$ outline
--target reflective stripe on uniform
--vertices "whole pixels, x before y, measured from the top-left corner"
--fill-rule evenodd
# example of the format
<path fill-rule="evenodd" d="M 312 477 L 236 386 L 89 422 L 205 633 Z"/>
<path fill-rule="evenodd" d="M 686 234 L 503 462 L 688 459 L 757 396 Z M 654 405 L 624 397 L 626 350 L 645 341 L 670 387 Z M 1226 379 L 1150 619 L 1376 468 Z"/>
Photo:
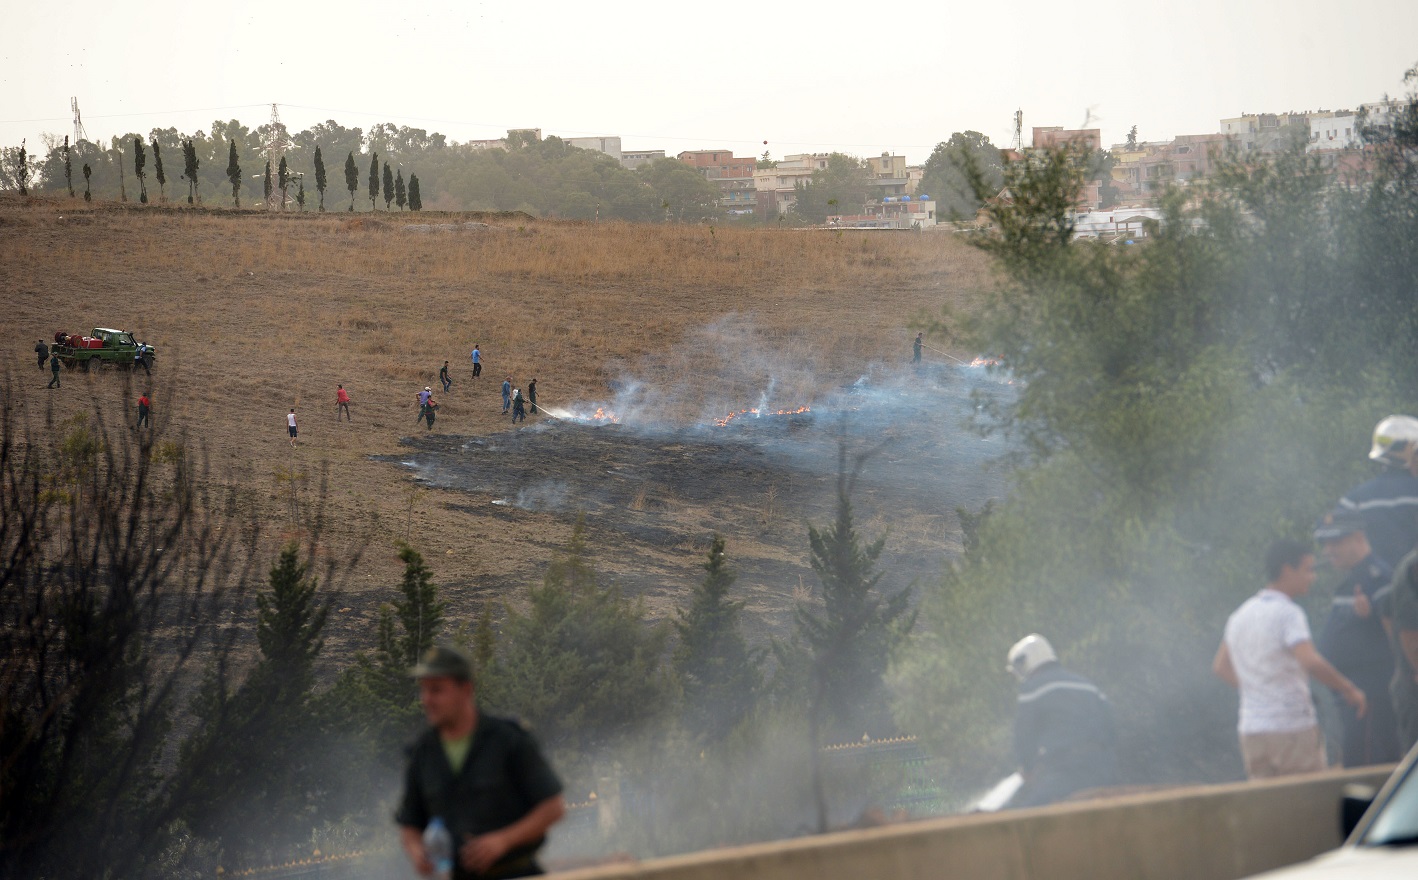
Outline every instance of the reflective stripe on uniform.
<path fill-rule="evenodd" d="M 1418 506 L 1418 496 L 1399 496 L 1401 497 L 1373 499 L 1361 502 L 1355 502 L 1346 498 L 1339 500 L 1339 506 L 1352 510 L 1361 511 L 1378 508 L 1389 508 L 1413 505 Z"/>
<path fill-rule="evenodd" d="M 1106 701 L 1105 695 L 1094 685 L 1084 682 L 1062 681 L 1056 681 L 1044 685 L 1036 690 L 1018 695 L 1018 703 L 1024 703 L 1032 701 L 1057 690 L 1074 690 L 1088 693 Z"/>

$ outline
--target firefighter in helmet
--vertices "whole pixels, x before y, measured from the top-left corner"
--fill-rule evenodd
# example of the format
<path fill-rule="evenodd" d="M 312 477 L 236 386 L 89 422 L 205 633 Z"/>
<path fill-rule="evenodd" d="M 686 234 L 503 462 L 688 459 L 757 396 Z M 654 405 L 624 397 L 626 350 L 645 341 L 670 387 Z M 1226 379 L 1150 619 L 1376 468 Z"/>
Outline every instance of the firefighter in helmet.
<path fill-rule="evenodd" d="M 1111 704 L 1095 684 L 1063 668 L 1051 644 L 1042 635 L 1030 634 L 1015 644 L 1007 654 L 1007 667 L 1020 683 L 1014 729 L 1014 751 L 1024 783 L 1006 806 L 1011 808 L 1040 806 L 1060 801 L 1079 791 L 1119 784 L 1116 750 L 1116 735 Z"/>

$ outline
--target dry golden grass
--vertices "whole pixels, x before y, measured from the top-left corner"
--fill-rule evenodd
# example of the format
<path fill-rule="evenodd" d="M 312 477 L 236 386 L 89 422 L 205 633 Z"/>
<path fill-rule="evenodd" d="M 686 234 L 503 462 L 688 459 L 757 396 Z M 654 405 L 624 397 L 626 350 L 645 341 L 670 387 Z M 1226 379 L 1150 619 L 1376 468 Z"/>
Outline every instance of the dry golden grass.
<path fill-rule="evenodd" d="M 290 528 L 291 494 L 313 495 L 323 461 L 331 468 L 327 544 L 338 552 L 367 542 L 372 554 L 352 587 L 392 582 L 394 541 L 410 534 L 444 581 L 470 584 L 513 561 L 530 572 L 567 533 L 564 524 L 538 517 L 532 527 L 491 530 L 451 508 L 440 493 L 411 496 L 406 473 L 369 456 L 399 453 L 399 438 L 416 433 L 414 393 L 426 384 L 436 389 L 439 433 L 482 434 L 509 429 L 496 387 L 506 374 L 519 386 L 535 375 L 544 406 L 610 398 L 612 382 L 630 375 L 677 391 L 681 418 L 696 418 L 719 398 L 755 404 L 765 376 L 742 352 L 766 350 L 788 365 L 777 395 L 809 402 L 819 388 L 851 378 L 873 361 L 901 362 L 910 356 L 911 319 L 968 304 L 987 273 L 984 258 L 947 234 L 868 233 L 571 223 L 491 218 L 487 226 L 450 231 L 410 232 L 408 224 L 464 223 L 460 215 L 265 215 L 0 200 L 0 286 L 11 344 L 24 355 L 36 340 L 99 326 L 121 327 L 158 346 L 153 410 L 205 444 L 219 470 L 236 475 L 251 491 L 275 534 Z M 122 406 L 121 383 L 110 373 L 65 375 L 61 392 L 50 392 L 30 361 L 13 370 L 21 406 L 36 425 L 50 408 L 56 416 Z M 352 425 L 333 419 L 335 383 L 343 383 L 354 400 Z M 300 446 L 290 450 L 283 415 L 293 405 L 301 418 Z M 476 341 L 486 358 L 482 380 L 471 382 L 467 354 Z M 435 376 L 446 358 L 454 374 L 453 394 L 442 395 Z M 670 503 L 655 486 L 638 503 Z M 764 517 L 776 516 L 772 492 L 764 498 Z M 600 564 L 614 571 L 614 554 L 601 550 Z"/>

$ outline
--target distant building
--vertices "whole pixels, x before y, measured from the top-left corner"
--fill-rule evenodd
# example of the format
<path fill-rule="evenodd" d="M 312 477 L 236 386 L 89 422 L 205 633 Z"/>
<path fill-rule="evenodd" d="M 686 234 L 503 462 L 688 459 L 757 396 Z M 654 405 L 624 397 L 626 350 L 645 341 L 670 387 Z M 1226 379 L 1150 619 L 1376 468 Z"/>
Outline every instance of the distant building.
<path fill-rule="evenodd" d="M 924 176 L 924 166 L 907 166 L 906 170 L 907 180 L 906 192 L 910 195 L 916 195 Z"/>
<path fill-rule="evenodd" d="M 1297 143 L 1308 142 L 1309 126 L 1306 114 L 1296 113 L 1279 114 L 1246 114 L 1220 121 L 1220 133 L 1234 140 L 1238 153 L 1244 154 L 1257 153 L 1261 155 L 1272 155 L 1293 148 Z"/>
<path fill-rule="evenodd" d="M 1064 129 L 1060 126 L 1051 126 L 1047 127 L 1033 127 L 1032 132 L 1032 144 L 1034 149 L 1052 149 L 1067 145 L 1080 146 L 1088 150 L 1096 150 L 1100 148 L 1101 140 L 1101 133 L 1099 129 L 1088 129 L 1072 130 Z"/>
<path fill-rule="evenodd" d="M 916 199 L 910 196 L 902 197 L 888 197 L 878 202 L 872 202 L 865 206 L 863 213 L 838 215 L 828 218 L 828 225 L 855 228 L 906 229 L 924 229 L 937 225 L 935 201 L 930 199 Z"/>
<path fill-rule="evenodd" d="M 493 149 L 507 149 L 509 142 L 523 143 L 540 141 L 542 137 L 542 132 L 540 128 L 527 128 L 525 129 L 509 129 L 505 138 L 467 141 L 460 144 L 463 148 L 474 151 Z"/>
<path fill-rule="evenodd" d="M 707 179 L 714 180 L 721 178 L 752 178 L 756 167 L 756 159 L 749 157 L 735 157 L 731 150 L 697 150 L 678 153 L 677 159 L 700 170 Z"/>
<path fill-rule="evenodd" d="M 827 164 L 827 154 L 798 154 L 779 160 L 775 168 L 755 169 L 752 177 L 755 190 L 757 210 L 760 214 L 769 217 L 785 214 L 793 208 L 796 202 L 797 184 L 810 182 L 814 171 L 825 169 Z"/>
<path fill-rule="evenodd" d="M 1169 185 L 1184 185 L 1190 181 L 1210 176 L 1217 161 L 1228 150 L 1228 138 L 1222 134 L 1180 135 L 1170 142 L 1143 142 L 1130 147 L 1125 144 L 1114 145 L 1110 151 L 1116 162 L 1111 171 L 1111 182 L 1117 205 L 1151 202 Z"/>
<path fill-rule="evenodd" d="M 618 162 L 622 162 L 621 138 L 617 136 L 607 136 L 605 137 L 588 137 L 568 138 L 565 142 L 574 147 L 599 152 L 612 157 Z"/>
<path fill-rule="evenodd" d="M 644 165 L 666 158 L 666 151 L 662 150 L 623 151 L 620 157 L 621 165 L 630 170 L 634 170 Z"/>
<path fill-rule="evenodd" d="M 905 157 L 884 152 L 878 157 L 874 157 L 864 160 L 867 166 L 869 178 L 873 188 L 871 198 L 878 201 L 887 198 L 899 198 L 909 194 L 910 181 Z"/>
<path fill-rule="evenodd" d="M 1338 111 L 1323 111 L 1307 114 L 1309 129 L 1309 136 L 1306 145 L 1306 152 L 1328 150 L 1354 149 L 1362 146 L 1362 139 L 1359 132 L 1357 114 L 1349 109 Z"/>
<path fill-rule="evenodd" d="M 1366 103 L 1360 105 L 1359 115 L 1362 120 L 1359 125 L 1372 131 L 1374 135 L 1381 139 L 1391 136 L 1395 116 L 1402 113 L 1406 106 L 1406 102 L 1395 100 Z"/>

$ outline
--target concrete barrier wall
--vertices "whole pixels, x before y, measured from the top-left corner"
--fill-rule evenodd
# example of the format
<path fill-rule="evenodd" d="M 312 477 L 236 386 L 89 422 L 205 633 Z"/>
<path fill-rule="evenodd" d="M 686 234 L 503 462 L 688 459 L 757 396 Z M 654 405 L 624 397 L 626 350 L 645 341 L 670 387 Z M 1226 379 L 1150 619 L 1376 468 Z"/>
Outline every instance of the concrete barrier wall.
<path fill-rule="evenodd" d="M 759 880 L 940 880 L 945 877 L 978 880 L 1189 880 L 1226 880 L 1298 862 L 1340 845 L 1339 802 L 1345 784 L 1381 785 L 1392 768 L 1361 768 L 1269 781 L 1171 789 L 1102 800 L 1005 813 L 952 817 L 561 873 L 558 880 L 721 880 L 738 877 Z"/>

